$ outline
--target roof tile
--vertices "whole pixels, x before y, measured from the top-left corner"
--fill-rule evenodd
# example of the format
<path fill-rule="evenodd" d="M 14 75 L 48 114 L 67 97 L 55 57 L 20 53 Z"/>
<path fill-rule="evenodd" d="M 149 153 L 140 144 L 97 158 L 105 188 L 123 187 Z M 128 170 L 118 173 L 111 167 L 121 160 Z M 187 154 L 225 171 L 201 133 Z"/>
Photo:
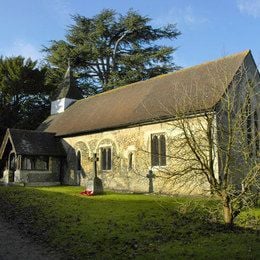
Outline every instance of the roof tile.
<path fill-rule="evenodd" d="M 138 82 L 93 96 L 78 101 L 66 109 L 63 113 L 49 117 L 42 123 L 38 130 L 55 133 L 59 136 L 72 135 L 97 131 L 102 131 L 119 127 L 126 127 L 135 124 L 139 124 L 160 119 L 174 116 L 179 110 L 183 113 L 187 113 L 204 110 L 212 109 L 222 96 L 246 58 L 250 51 L 245 51 L 240 53 L 222 58 L 217 60 L 156 77 L 143 81 Z"/>

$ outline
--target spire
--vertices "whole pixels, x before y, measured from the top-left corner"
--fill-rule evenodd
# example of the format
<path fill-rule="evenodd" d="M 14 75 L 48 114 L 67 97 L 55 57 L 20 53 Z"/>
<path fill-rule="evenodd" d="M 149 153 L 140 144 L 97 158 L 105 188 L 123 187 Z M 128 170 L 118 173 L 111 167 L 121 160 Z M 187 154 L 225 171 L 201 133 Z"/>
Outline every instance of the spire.
<path fill-rule="evenodd" d="M 77 82 L 73 76 L 73 72 L 71 68 L 70 61 L 69 59 L 68 61 L 68 67 L 63 79 L 63 80 L 59 85 L 57 91 L 52 100 L 53 100 L 51 104 L 51 114 L 55 114 L 63 112 L 67 107 L 77 100 L 84 98 L 80 90 L 77 86 Z"/>
<path fill-rule="evenodd" d="M 77 86 L 76 80 L 73 75 L 73 72 L 71 68 L 70 59 L 68 59 L 68 67 L 63 80 L 60 85 L 59 84 L 58 90 L 54 98 L 54 100 L 65 98 L 76 100 L 82 99 L 83 98 L 83 94 L 82 96 L 81 92 Z"/>
<path fill-rule="evenodd" d="M 65 80 L 67 78 L 72 79 L 73 75 L 73 73 L 71 69 L 71 65 L 70 58 L 68 58 L 68 67 L 64 77 Z"/>

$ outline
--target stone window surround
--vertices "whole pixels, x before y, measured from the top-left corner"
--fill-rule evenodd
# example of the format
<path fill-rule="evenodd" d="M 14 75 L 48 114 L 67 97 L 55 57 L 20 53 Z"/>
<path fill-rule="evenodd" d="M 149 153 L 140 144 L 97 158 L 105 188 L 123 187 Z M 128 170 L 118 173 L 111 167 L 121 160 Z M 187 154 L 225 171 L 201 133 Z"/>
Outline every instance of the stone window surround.
<path fill-rule="evenodd" d="M 165 141 L 165 152 L 167 156 L 167 136 L 166 132 L 153 132 L 155 133 L 150 133 L 150 141 L 149 150 L 152 157 L 152 140 L 153 136 L 157 136 L 158 138 L 158 140 L 161 135 L 164 135 Z M 151 169 L 156 171 L 160 171 L 159 170 L 167 167 L 167 161 L 166 159 L 166 164 L 164 165 L 152 165 L 152 160 L 151 163 Z"/>
<path fill-rule="evenodd" d="M 128 163 L 127 170 L 130 171 L 131 171 L 135 169 L 135 154 L 133 150 L 130 150 L 128 153 Z M 131 157 L 131 168 L 130 165 L 130 155 Z"/>
<path fill-rule="evenodd" d="M 76 152 L 76 167 L 77 171 L 82 171 L 82 153 L 80 149 L 77 149 Z"/>
<path fill-rule="evenodd" d="M 99 164 L 100 168 L 102 172 L 112 172 L 113 170 L 113 145 L 111 144 L 105 144 L 103 145 L 99 145 L 98 150 L 99 148 L 99 159 L 100 157 Z M 110 148 L 111 150 L 111 169 L 102 169 L 102 154 L 101 149 L 104 148 L 102 149 L 106 148 Z"/>

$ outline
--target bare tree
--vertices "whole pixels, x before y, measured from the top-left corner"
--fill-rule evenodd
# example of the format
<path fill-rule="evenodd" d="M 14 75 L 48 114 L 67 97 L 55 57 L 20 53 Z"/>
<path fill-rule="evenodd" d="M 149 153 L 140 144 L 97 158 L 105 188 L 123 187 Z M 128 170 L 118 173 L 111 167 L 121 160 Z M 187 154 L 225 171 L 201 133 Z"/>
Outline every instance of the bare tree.
<path fill-rule="evenodd" d="M 248 207 L 253 205 L 260 187 L 259 132 L 259 75 L 257 71 L 253 76 L 246 67 L 242 66 L 231 82 L 227 82 L 229 77 L 223 77 L 222 85 L 212 76 L 212 84 L 209 90 L 211 94 L 199 99 L 211 104 L 208 99 L 214 99 L 220 92 L 224 93 L 219 101 L 215 103 L 211 109 L 203 109 L 199 111 L 192 105 L 197 96 L 201 94 L 197 85 L 194 81 L 188 90 L 183 88 L 183 104 L 178 107 L 174 107 L 170 108 L 161 102 L 162 107 L 172 120 L 167 123 L 171 133 L 167 133 L 167 167 L 160 167 L 156 176 L 173 181 L 172 183 L 185 189 L 189 186 L 190 190 L 201 188 L 216 196 L 221 200 L 223 207 L 223 214 L 224 222 L 229 225 L 233 225 L 234 220 L 244 208 Z M 228 73 L 226 69 L 218 68 L 219 73 Z M 203 103 L 201 107 L 208 107 Z M 192 88 L 192 95 L 190 91 Z"/>

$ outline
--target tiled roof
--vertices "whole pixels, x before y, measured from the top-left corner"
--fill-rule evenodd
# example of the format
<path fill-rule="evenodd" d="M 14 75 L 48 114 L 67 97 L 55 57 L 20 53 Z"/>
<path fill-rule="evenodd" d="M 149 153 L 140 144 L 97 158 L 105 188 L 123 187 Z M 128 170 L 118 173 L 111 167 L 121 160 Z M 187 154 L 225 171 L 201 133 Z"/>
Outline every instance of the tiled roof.
<path fill-rule="evenodd" d="M 61 156 L 65 155 L 65 153 L 59 139 L 54 134 L 43 132 L 27 130 L 15 129 L 7 129 L 6 137 L 11 139 L 13 145 L 15 150 L 16 154 L 21 155 L 44 155 L 57 156 Z M 1 153 L 5 149 L 3 141 L 1 149 Z"/>
<path fill-rule="evenodd" d="M 193 113 L 199 111 L 211 110 L 221 98 L 247 57 L 251 56 L 250 51 L 245 51 L 240 53 L 228 56 L 217 60 L 149 79 L 145 81 L 141 81 L 77 101 L 62 113 L 48 117 L 41 125 L 38 130 L 55 133 L 59 136 L 73 135 L 81 133 L 88 133 L 129 126 L 146 122 L 158 121 L 160 119 L 171 118 L 176 115 L 177 111 L 184 113 Z"/>

